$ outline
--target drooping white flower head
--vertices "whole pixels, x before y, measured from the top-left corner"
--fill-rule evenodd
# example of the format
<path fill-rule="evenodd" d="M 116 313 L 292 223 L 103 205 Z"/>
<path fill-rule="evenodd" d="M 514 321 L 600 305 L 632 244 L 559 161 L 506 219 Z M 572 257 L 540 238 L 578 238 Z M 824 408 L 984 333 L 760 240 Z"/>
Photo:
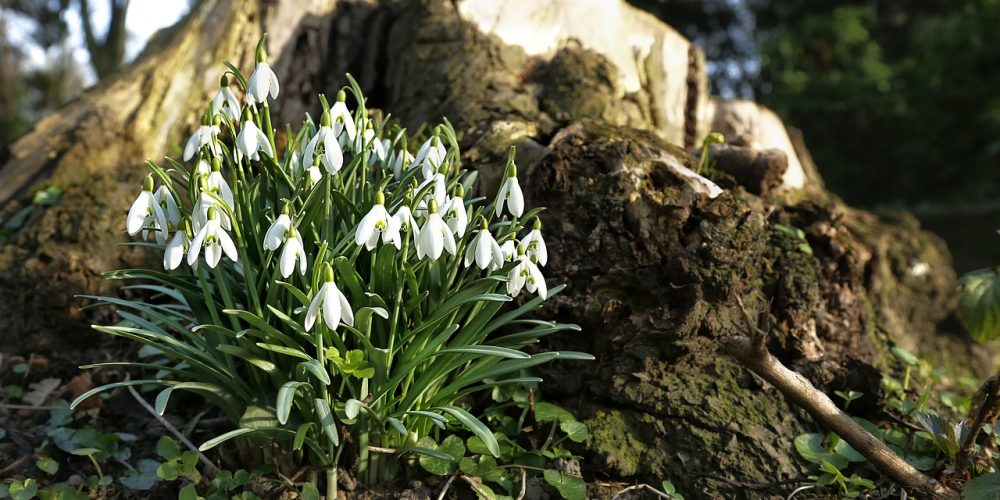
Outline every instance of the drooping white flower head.
<path fill-rule="evenodd" d="M 444 250 L 454 256 L 456 252 L 456 243 L 451 230 L 438 213 L 438 206 L 436 201 L 432 199 L 428 204 L 428 215 L 423 227 L 419 231 L 416 241 L 417 256 L 422 259 L 425 255 L 434 260 L 438 259 Z"/>
<path fill-rule="evenodd" d="M 144 240 L 147 235 L 147 230 L 155 230 L 156 241 L 162 244 L 166 242 L 168 226 L 168 221 L 161 206 L 153 196 L 153 180 L 151 174 L 144 179 L 143 191 L 138 196 L 131 206 L 126 221 L 126 228 L 129 235 L 133 236 L 142 231 Z"/>
<path fill-rule="evenodd" d="M 390 155 L 390 157 L 387 163 L 391 166 L 394 175 L 397 179 L 401 179 L 404 173 L 414 161 L 414 156 L 404 149 L 399 151 L 393 151 Z"/>
<path fill-rule="evenodd" d="M 207 146 L 213 156 L 218 156 L 220 153 L 220 149 L 216 141 L 217 136 L 220 131 L 219 127 L 214 125 L 200 125 L 190 137 L 186 143 L 183 153 L 183 161 L 189 161 L 202 147 Z"/>
<path fill-rule="evenodd" d="M 238 262 L 237 250 L 233 241 L 220 224 L 215 207 L 210 207 L 207 214 L 207 221 L 191 241 L 187 256 L 188 265 L 193 265 L 204 249 L 205 262 L 211 268 L 215 268 L 221 259 L 223 252 L 232 262 Z"/>
<path fill-rule="evenodd" d="M 468 219 L 467 212 L 463 197 L 464 193 L 464 188 L 459 184 L 457 194 L 449 200 L 444 211 L 445 215 L 444 218 L 449 227 L 456 236 L 460 238 L 465 234 Z"/>
<path fill-rule="evenodd" d="M 352 115 L 346 105 L 346 93 L 342 90 L 338 92 L 337 100 L 330 109 L 330 117 L 333 124 L 339 123 L 342 124 L 342 130 L 346 132 L 348 141 L 354 141 L 357 134 L 355 122 Z"/>
<path fill-rule="evenodd" d="M 368 160 L 368 165 L 373 165 L 379 161 L 385 161 L 386 153 L 382 143 L 377 137 L 375 131 L 370 128 L 365 127 L 363 132 L 359 134 L 352 147 L 352 152 L 357 155 L 361 155 L 365 147 L 370 148 Z"/>
<path fill-rule="evenodd" d="M 208 214 L 211 209 L 216 208 L 219 221 L 222 228 L 229 231 L 232 227 L 232 222 L 227 211 L 228 209 L 227 204 L 224 199 L 222 203 L 213 195 L 221 197 L 219 193 L 210 188 L 207 175 L 202 174 L 198 178 L 199 191 L 198 198 L 193 207 L 192 214 L 192 223 L 196 234 L 208 222 Z"/>
<path fill-rule="evenodd" d="M 288 235 L 284 242 L 284 247 L 281 254 L 279 262 L 279 269 L 283 278 L 287 278 L 291 275 L 295 268 L 296 261 L 298 261 L 298 268 L 301 275 L 305 275 L 307 268 L 307 256 L 304 250 L 303 244 L 298 232 L 294 227 L 288 230 Z"/>
<path fill-rule="evenodd" d="M 508 262 L 512 261 L 516 254 L 517 248 L 517 243 L 513 240 L 508 240 L 501 245 L 501 249 L 504 261 Z"/>
<path fill-rule="evenodd" d="M 214 115 L 222 115 L 228 118 L 230 122 L 237 123 L 241 115 L 242 111 L 239 101 L 233 92 L 230 90 L 228 76 L 224 74 L 221 78 L 219 90 L 213 99 L 212 103 Z"/>
<path fill-rule="evenodd" d="M 504 182 L 498 194 L 495 209 L 495 215 L 499 217 L 505 204 L 509 212 L 516 217 L 520 217 L 523 213 L 524 207 L 524 203 L 523 194 L 518 182 L 516 175 L 516 167 L 511 163 L 508 168 L 506 173 Z"/>
<path fill-rule="evenodd" d="M 405 205 L 401 205 L 393 216 L 396 223 L 401 230 L 411 232 L 415 238 L 419 231 L 419 226 L 409 207 Z"/>
<path fill-rule="evenodd" d="M 288 213 L 288 206 L 281 213 L 266 232 L 263 244 L 264 249 L 271 251 L 275 251 L 280 247 L 292 225 L 291 219 Z"/>
<path fill-rule="evenodd" d="M 352 327 L 354 323 L 354 317 L 352 308 L 346 297 L 335 284 L 332 267 L 327 263 L 324 268 L 325 280 L 311 302 L 304 319 L 304 326 L 306 331 L 310 331 L 314 325 L 318 317 L 322 316 L 323 321 L 330 330 L 335 330 L 341 322 Z"/>
<path fill-rule="evenodd" d="M 522 240 L 522 245 L 524 245 L 526 250 L 526 254 L 541 266 L 545 266 L 547 262 L 547 247 L 541 232 L 541 223 L 536 217 L 532 231 Z"/>
<path fill-rule="evenodd" d="M 304 151 L 303 156 L 304 161 L 309 165 L 315 165 L 314 156 L 317 150 L 317 146 L 321 146 L 323 151 L 320 157 L 320 162 L 325 168 L 330 175 L 336 174 L 342 167 L 344 159 L 342 150 L 337 140 L 337 136 L 330 124 L 330 114 L 324 113 L 321 120 L 321 125 L 316 133 L 308 143 Z"/>
<path fill-rule="evenodd" d="M 164 252 L 163 263 L 165 270 L 173 270 L 179 267 L 183 260 L 190 246 L 192 233 L 189 221 L 185 221 L 183 227 L 179 227 L 174 236 L 167 245 Z"/>
<path fill-rule="evenodd" d="M 539 297 L 543 299 L 547 299 L 547 286 L 544 278 L 538 266 L 525 254 L 523 246 L 518 246 L 518 252 L 517 263 L 510 272 L 506 286 L 508 293 L 512 296 L 517 296 L 520 292 L 522 288 L 527 288 L 529 293 L 533 293 L 537 292 Z"/>
<path fill-rule="evenodd" d="M 375 203 L 371 209 L 360 222 L 356 230 L 355 239 L 356 244 L 365 246 L 369 251 L 375 248 L 380 238 L 383 244 L 393 244 L 397 249 L 401 249 L 400 223 L 388 213 L 384 206 L 384 195 L 381 191 L 377 191 Z"/>
<path fill-rule="evenodd" d="M 180 222 L 180 212 L 176 201 L 169 189 L 165 185 L 161 185 L 153 195 L 154 200 L 161 208 L 164 214 L 168 224 L 168 228 L 176 228 Z"/>
<path fill-rule="evenodd" d="M 484 270 L 489 269 L 495 270 L 500 268 L 504 265 L 505 259 L 501 248 L 489 231 L 487 222 L 483 218 L 481 228 L 468 246 L 465 254 L 464 263 L 467 268 L 474 262 L 479 268 Z"/>
<path fill-rule="evenodd" d="M 213 158 L 210 172 L 207 177 L 207 188 L 222 199 L 228 206 L 230 210 L 235 210 L 235 202 L 233 193 L 230 187 L 221 172 L 221 161 L 217 158 Z M 199 164 L 199 169 L 201 168 L 201 164 Z"/>
<path fill-rule="evenodd" d="M 270 143 L 265 133 L 257 127 L 251 119 L 247 118 L 236 140 L 236 158 L 238 163 L 245 156 L 252 160 L 260 160 L 258 151 L 262 151 L 270 157 L 275 157 Z"/>
<path fill-rule="evenodd" d="M 413 160 L 415 164 L 420 165 L 422 174 L 425 179 L 429 178 L 437 172 L 445 159 L 447 152 L 439 137 L 435 134 L 424 143 Z"/>
<path fill-rule="evenodd" d="M 447 182 L 445 176 L 439 172 L 421 182 L 412 192 L 416 195 L 425 189 L 428 185 L 433 185 L 432 191 L 420 198 L 416 206 L 416 210 L 417 214 L 422 216 L 426 214 L 427 204 L 426 198 L 429 197 L 435 201 L 439 207 L 447 207 L 449 203 L 447 188 Z"/>
<path fill-rule="evenodd" d="M 276 99 L 279 92 L 279 83 L 276 75 L 265 60 L 259 60 L 256 67 L 247 83 L 247 101 L 250 106 L 255 106 L 258 102 L 266 105 L 266 100 L 269 95 L 272 99 Z"/>

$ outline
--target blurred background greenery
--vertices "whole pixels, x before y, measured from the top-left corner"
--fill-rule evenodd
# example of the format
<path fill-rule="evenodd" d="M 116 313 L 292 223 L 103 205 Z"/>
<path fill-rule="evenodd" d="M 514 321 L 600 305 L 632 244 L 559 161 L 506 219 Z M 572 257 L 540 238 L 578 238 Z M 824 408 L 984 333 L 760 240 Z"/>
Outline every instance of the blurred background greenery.
<path fill-rule="evenodd" d="M 852 204 L 878 210 L 901 208 L 915 212 L 925 225 L 948 239 L 961 271 L 994 263 L 1000 240 L 993 235 L 1000 210 L 1000 0 L 628 0 L 649 11 L 694 40 L 707 54 L 713 94 L 757 100 L 774 109 L 790 125 L 800 129 L 830 188 Z M 114 73 L 118 66 L 136 56 L 153 30 L 177 19 L 190 7 L 182 0 L 50 0 L 0 0 L 0 146 L 20 135 L 34 121 L 76 96 L 84 87 Z"/>

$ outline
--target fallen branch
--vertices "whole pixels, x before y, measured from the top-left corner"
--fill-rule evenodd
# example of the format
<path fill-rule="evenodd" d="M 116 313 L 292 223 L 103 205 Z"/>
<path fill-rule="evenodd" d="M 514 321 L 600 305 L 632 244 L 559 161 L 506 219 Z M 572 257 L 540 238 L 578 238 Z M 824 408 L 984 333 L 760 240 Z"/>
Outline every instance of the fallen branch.
<path fill-rule="evenodd" d="M 729 355 L 779 390 L 790 402 L 804 409 L 819 423 L 834 432 L 860 453 L 883 474 L 902 486 L 918 493 L 920 498 L 943 499 L 959 499 L 958 492 L 925 475 L 897 455 L 883 443 L 859 425 L 848 415 L 839 409 L 827 395 L 814 387 L 805 377 L 783 365 L 766 348 L 767 333 L 753 323 L 741 300 L 737 297 L 749 335 L 726 338 L 721 342 Z"/>
<path fill-rule="evenodd" d="M 973 418 L 969 433 L 966 437 L 956 458 L 954 474 L 959 477 L 963 477 L 967 469 L 971 465 L 977 439 L 983 427 L 987 421 L 995 420 L 1000 412 L 1000 374 L 987 379 L 976 393 L 974 401 L 979 401 L 970 414 Z"/>
<path fill-rule="evenodd" d="M 160 424 L 169 431 L 183 444 L 189 449 L 197 453 L 199 459 L 206 467 L 206 474 L 210 479 L 215 477 L 219 471 L 218 467 L 207 458 L 191 441 L 172 425 L 149 404 L 134 388 L 131 384 L 127 388 L 136 401 L 148 412 L 155 417 Z"/>

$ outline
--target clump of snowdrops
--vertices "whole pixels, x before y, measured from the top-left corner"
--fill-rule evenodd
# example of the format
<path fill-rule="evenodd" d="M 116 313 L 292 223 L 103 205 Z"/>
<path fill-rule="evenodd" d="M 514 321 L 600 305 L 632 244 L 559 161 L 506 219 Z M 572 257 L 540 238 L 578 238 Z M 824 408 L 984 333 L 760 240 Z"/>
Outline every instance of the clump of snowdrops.
<path fill-rule="evenodd" d="M 440 453 L 416 446 L 417 441 L 463 428 L 478 437 L 495 457 L 499 449 L 493 432 L 462 404 L 470 394 L 505 384 L 532 384 L 541 381 L 525 373 L 531 367 L 557 359 L 593 359 L 577 351 L 528 354 L 521 349 L 545 336 L 577 326 L 524 318 L 563 287 L 548 288 L 542 270 L 549 258 L 536 210 L 526 212 L 512 151 L 496 198 L 471 197 L 476 176 L 462 169 L 455 134 L 446 121 L 412 148 L 407 133 L 396 124 L 368 114 L 356 83 L 338 93 L 332 106 L 321 95 L 322 113 L 318 123 L 307 115 L 297 133 L 287 128 L 285 150 L 278 150 L 268 104 L 279 95 L 279 82 L 267 62 L 263 38 L 257 48 L 257 65 L 248 80 L 231 64 L 199 127 L 184 146 L 183 162 L 147 163 L 151 172 L 127 215 L 126 228 L 137 244 L 162 250 L 164 270 L 132 269 L 108 273 L 111 280 L 143 280 L 127 287 L 152 292 L 148 302 L 96 296 L 97 303 L 116 306 L 121 323 L 95 329 L 144 344 L 149 361 L 109 364 L 156 370 L 157 376 L 108 384 L 81 396 L 76 404 L 98 392 L 126 385 L 159 385 L 155 411 L 164 412 L 174 391 L 190 391 L 204 396 L 231 418 L 235 428 L 200 445 L 203 451 L 235 438 L 252 443 L 277 443 L 278 450 L 312 467 L 314 482 L 325 469 L 328 493 L 335 493 L 337 466 L 357 463 L 360 480 L 371 483 L 393 479 L 409 456 Z M 535 294 L 519 307 L 506 307 L 514 295 Z M 357 105 L 353 111 L 347 105 L 348 94 Z"/>

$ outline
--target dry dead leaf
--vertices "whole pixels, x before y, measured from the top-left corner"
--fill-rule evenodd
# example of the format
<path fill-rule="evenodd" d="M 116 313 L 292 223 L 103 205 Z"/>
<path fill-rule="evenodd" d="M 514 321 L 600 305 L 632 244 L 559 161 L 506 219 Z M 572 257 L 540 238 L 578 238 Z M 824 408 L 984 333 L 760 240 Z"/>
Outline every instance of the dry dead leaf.
<path fill-rule="evenodd" d="M 33 406 L 40 406 L 44 404 L 52 394 L 61 384 L 60 378 L 47 378 L 30 384 L 28 392 L 22 397 L 22 401 Z"/>

